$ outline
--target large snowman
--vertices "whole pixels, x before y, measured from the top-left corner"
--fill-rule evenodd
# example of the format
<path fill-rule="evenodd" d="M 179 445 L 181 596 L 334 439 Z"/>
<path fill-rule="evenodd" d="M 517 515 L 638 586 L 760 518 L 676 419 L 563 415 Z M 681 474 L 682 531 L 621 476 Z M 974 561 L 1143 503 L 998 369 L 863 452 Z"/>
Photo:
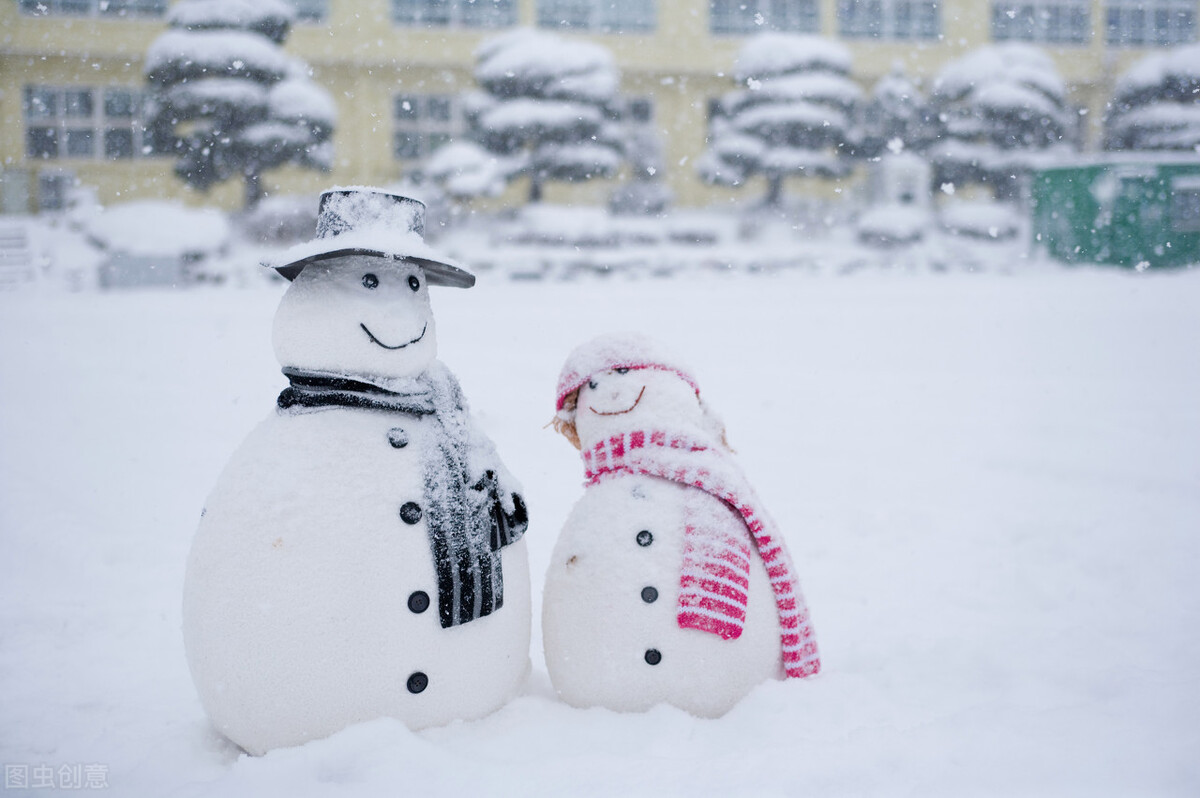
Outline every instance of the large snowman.
<path fill-rule="evenodd" d="M 692 372 L 655 342 L 633 333 L 603 336 L 577 348 L 568 358 L 559 379 L 555 425 L 581 452 L 587 477 L 585 492 L 569 515 L 554 548 L 543 595 L 543 634 L 547 669 L 557 693 L 569 704 L 638 712 L 663 701 L 706 718 L 723 714 L 754 686 L 768 679 L 810 676 L 820 669 L 816 642 L 788 553 L 774 524 L 733 461 L 720 420 L 703 404 Z"/>
<path fill-rule="evenodd" d="M 292 248 L 275 268 L 292 282 L 280 303 L 272 331 L 275 353 L 290 384 L 280 395 L 277 408 L 235 452 L 209 497 L 189 557 L 184 588 L 183 629 L 188 662 L 203 705 L 218 731 L 252 754 L 323 737 L 356 722 L 390 715 L 415 729 L 484 715 L 514 697 L 529 669 L 530 600 L 524 504 L 489 440 L 471 422 L 457 380 L 438 360 L 429 285 L 470 287 L 475 278 L 432 252 L 423 239 L 424 205 L 414 200 L 369 189 L 344 189 L 322 194 L 316 240 Z"/>

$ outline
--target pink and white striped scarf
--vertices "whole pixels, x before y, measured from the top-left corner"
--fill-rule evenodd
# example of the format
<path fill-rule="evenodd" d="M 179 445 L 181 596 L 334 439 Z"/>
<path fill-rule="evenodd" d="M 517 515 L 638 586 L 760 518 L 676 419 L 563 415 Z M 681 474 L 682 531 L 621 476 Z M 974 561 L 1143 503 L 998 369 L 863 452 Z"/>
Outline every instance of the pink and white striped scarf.
<path fill-rule="evenodd" d="M 820 663 L 814 629 L 787 550 L 777 528 L 735 463 L 724 451 L 694 435 L 674 434 L 659 430 L 638 430 L 615 435 L 582 452 L 589 486 L 617 474 L 640 474 L 662 478 L 708 492 L 738 512 L 767 570 L 774 593 L 781 630 L 782 661 L 788 678 L 802 678 L 819 673 Z M 744 628 L 749 582 L 750 550 L 745 537 L 729 536 L 691 516 L 686 525 L 677 619 L 681 628 L 692 628 L 716 634 L 724 639 L 737 639 Z"/>

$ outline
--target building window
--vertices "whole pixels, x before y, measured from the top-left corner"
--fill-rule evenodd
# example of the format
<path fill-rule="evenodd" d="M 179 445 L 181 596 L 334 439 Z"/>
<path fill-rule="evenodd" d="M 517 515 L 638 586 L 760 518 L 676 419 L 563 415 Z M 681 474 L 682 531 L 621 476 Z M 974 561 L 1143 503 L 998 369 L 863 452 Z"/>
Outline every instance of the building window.
<path fill-rule="evenodd" d="M 1196 17 L 1197 5 L 1194 0 L 1106 0 L 1106 41 L 1109 45 L 1137 47 L 1144 46 L 1170 46 L 1194 41 L 1196 36 Z"/>
<path fill-rule="evenodd" d="M 138 89 L 115 87 L 106 88 L 26 86 L 24 94 L 26 157 L 37 159 L 92 159 L 121 160 L 151 155 L 150 138 L 143 126 L 144 94 Z"/>
<path fill-rule="evenodd" d="M 763 31 L 780 31 L 810 33 L 819 33 L 818 0 L 709 0 L 710 30 L 716 34 L 751 34 Z"/>
<path fill-rule="evenodd" d="M 654 31 L 656 24 L 656 0 L 538 0 L 537 9 L 538 24 L 542 27 L 575 30 L 592 30 L 604 32 L 633 32 Z"/>
<path fill-rule="evenodd" d="M 150 18 L 160 18 L 165 15 L 169 0 L 19 0 L 19 7 L 22 13 L 37 16 L 57 16 Z"/>
<path fill-rule="evenodd" d="M 839 0 L 837 8 L 839 32 L 845 38 L 877 38 L 899 40 L 926 40 L 937 39 L 941 34 L 941 13 L 939 0 Z"/>
<path fill-rule="evenodd" d="M 323 23 L 328 15 L 328 0 L 287 0 L 294 10 L 296 21 L 302 23 Z"/>
<path fill-rule="evenodd" d="M 514 26 L 517 21 L 516 0 L 391 0 L 392 18 L 396 24 L 406 26 L 437 27 L 499 28 Z"/>
<path fill-rule="evenodd" d="M 1066 44 L 1084 44 L 1090 39 L 1090 0 L 1025 0 L 1025 2 L 995 2 L 992 7 L 992 34 L 995 41 L 1021 41 Z"/>
<path fill-rule="evenodd" d="M 396 160 L 422 160 L 444 145 L 461 137 L 465 127 L 462 111 L 457 95 L 445 94 L 401 94 L 394 97 L 394 136 L 393 153 Z"/>

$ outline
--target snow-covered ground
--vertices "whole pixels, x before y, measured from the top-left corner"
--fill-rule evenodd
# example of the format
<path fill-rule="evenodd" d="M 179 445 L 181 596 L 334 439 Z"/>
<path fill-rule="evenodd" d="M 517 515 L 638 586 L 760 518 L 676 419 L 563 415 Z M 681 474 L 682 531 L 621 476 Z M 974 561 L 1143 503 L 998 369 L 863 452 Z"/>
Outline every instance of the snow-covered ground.
<path fill-rule="evenodd" d="M 1196 795 L 1200 788 L 1200 324 L 1200 271 L 1148 274 L 1011 264 L 985 273 L 793 269 L 755 275 L 689 271 L 670 278 L 518 282 L 484 271 L 476 289 L 434 291 L 442 358 L 458 374 L 481 422 L 526 488 L 532 521 L 528 536 L 534 579 L 534 672 L 522 696 L 489 718 L 414 734 L 386 719 L 258 759 L 242 756 L 208 728 L 183 660 L 179 594 L 185 558 L 204 498 L 227 458 L 284 387 L 270 348 L 271 318 L 283 286 L 70 294 L 33 290 L 0 294 L 0 755 L 6 778 L 69 789 L 77 776 L 129 796 L 406 795 Z M 742 466 L 786 532 L 822 645 L 824 672 L 813 680 L 763 685 L 721 720 L 700 720 L 666 707 L 636 716 L 573 709 L 556 700 L 541 661 L 538 595 L 556 532 L 581 490 L 582 468 L 573 449 L 550 429 L 555 376 L 568 350 L 595 333 L 637 329 L 668 342 L 693 364 L 709 402 L 723 415 Z"/>

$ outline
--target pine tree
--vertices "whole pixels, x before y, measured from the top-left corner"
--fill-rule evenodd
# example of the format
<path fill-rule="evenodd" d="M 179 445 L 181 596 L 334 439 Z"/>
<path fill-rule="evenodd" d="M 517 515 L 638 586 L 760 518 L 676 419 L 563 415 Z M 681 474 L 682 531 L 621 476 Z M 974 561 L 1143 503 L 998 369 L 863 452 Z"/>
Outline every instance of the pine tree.
<path fill-rule="evenodd" d="M 202 191 L 237 175 L 245 181 L 246 207 L 253 207 L 262 196 L 261 177 L 265 171 L 290 163 L 326 170 L 332 162 L 331 138 L 337 109 L 328 94 L 309 79 L 307 67 L 281 50 L 293 18 L 292 8 L 281 0 L 182 0 L 168 12 L 168 30 L 153 42 L 147 54 L 145 71 L 152 102 L 147 126 L 157 147 L 178 157 L 173 171 L 190 186 Z"/>
<path fill-rule="evenodd" d="M 1065 85 L 1052 59 L 1039 49 L 1017 42 L 982 47 L 946 65 L 935 80 L 931 98 L 942 127 L 940 141 L 929 150 L 935 169 L 935 182 L 940 184 L 981 183 L 991 187 L 998 199 L 1015 199 L 1021 180 L 1038 156 L 1072 150 L 1078 119 L 1067 103 Z"/>
<path fill-rule="evenodd" d="M 623 161 L 620 131 L 613 108 L 619 77 L 610 53 L 601 46 L 581 41 L 566 41 L 553 35 L 521 28 L 485 41 L 476 52 L 475 78 L 481 90 L 466 97 L 466 114 L 473 145 L 447 148 L 435 155 L 428 168 L 429 174 L 446 178 L 448 189 L 467 196 L 524 177 L 530 178 L 529 201 L 536 202 L 542 198 L 544 184 L 549 181 L 580 181 L 615 175 Z"/>
<path fill-rule="evenodd" d="M 888 152 L 904 152 L 922 153 L 932 144 L 937 132 L 936 120 L 924 95 L 898 65 L 876 83 L 869 98 L 862 106 L 861 138 L 857 152 L 864 158 L 877 158 Z"/>
<path fill-rule="evenodd" d="M 747 41 L 738 56 L 733 77 L 740 87 L 722 97 L 711 121 L 709 147 L 697 166 L 703 179 L 712 183 L 739 186 L 758 173 L 765 176 L 768 186 L 766 204 L 777 205 L 781 200 L 784 180 L 790 176 L 842 177 L 850 172 L 856 136 L 853 120 L 862 92 L 850 77 L 851 57 L 846 47 L 820 37 L 779 33 L 762 33 Z"/>
<path fill-rule="evenodd" d="M 1104 148 L 1111 150 L 1172 150 L 1200 152 L 1200 44 L 1194 44 L 1147 56 L 1132 66 L 1117 82 L 1114 97 L 1104 121 Z"/>

